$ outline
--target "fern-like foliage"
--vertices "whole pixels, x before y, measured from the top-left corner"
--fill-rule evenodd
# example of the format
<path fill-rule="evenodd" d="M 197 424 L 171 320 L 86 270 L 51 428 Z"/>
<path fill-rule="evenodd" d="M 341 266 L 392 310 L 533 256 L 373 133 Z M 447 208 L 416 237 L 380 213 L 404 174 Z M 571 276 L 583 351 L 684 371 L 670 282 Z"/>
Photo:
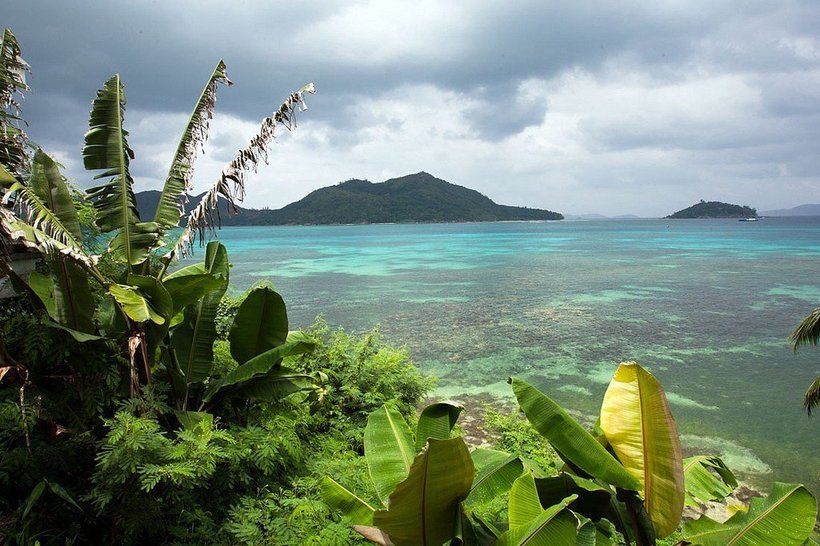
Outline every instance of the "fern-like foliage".
<path fill-rule="evenodd" d="M 20 180 L 28 168 L 29 160 L 26 150 L 27 137 L 20 127 L 20 104 L 19 99 L 25 91 L 29 90 L 25 80 L 25 75 L 29 68 L 27 63 L 21 58 L 21 50 L 15 36 L 9 29 L 5 29 L 0 46 L 0 162 L 13 174 Z"/>
<path fill-rule="evenodd" d="M 225 166 L 218 180 L 202 198 L 198 204 L 187 216 L 187 225 L 173 248 L 164 258 L 169 261 L 178 256 L 185 256 L 195 243 L 204 239 L 206 231 L 219 223 L 218 203 L 220 197 L 226 199 L 230 211 L 235 211 L 237 201 L 241 202 L 244 198 L 245 190 L 245 177 L 248 171 L 255 171 L 260 163 L 267 162 L 267 148 L 275 139 L 276 128 L 281 125 L 289 131 L 296 127 L 296 110 L 303 111 L 307 109 L 304 97 L 306 93 L 315 94 L 315 86 L 311 83 L 292 93 L 288 97 L 273 114 L 263 120 L 259 131 L 251 140 L 248 146 L 238 151 L 234 159 Z"/>
<path fill-rule="evenodd" d="M 184 205 L 187 201 L 187 195 L 191 188 L 191 180 L 193 175 L 195 159 L 208 138 L 209 122 L 212 118 L 216 101 L 218 84 L 233 85 L 227 76 L 225 63 L 220 59 L 212 73 L 195 106 L 180 140 L 160 197 L 153 220 L 160 225 L 164 231 L 177 226 L 184 211 Z"/>

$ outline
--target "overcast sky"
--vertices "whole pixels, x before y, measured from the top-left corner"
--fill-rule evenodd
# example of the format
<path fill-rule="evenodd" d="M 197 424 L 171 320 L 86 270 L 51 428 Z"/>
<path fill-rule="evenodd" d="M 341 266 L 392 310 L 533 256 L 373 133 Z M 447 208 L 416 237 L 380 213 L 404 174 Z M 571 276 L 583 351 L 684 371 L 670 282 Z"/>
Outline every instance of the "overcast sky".
<path fill-rule="evenodd" d="M 570 214 L 591 213 L 663 216 L 703 199 L 747 204 L 764 210 L 820 201 L 820 1 L 627 1 L 347 1 L 74 1 L 4 0 L 0 23 L 14 30 L 32 70 L 24 111 L 30 136 L 66 166 L 68 176 L 85 187 L 92 175 L 83 171 L 80 152 L 90 105 L 97 89 L 116 72 L 126 83 L 128 139 L 137 156 L 131 165 L 137 190 L 160 188 L 174 149 L 199 92 L 219 58 L 224 58 L 234 87 L 221 88 L 206 154 L 197 162 L 196 190 L 210 186 L 226 162 L 256 132 L 259 122 L 293 90 L 312 80 L 317 89 L 293 134 L 282 133 L 271 154 L 269 165 L 249 180 L 246 206 L 278 208 L 320 187 L 355 177 L 378 181 L 420 171 L 480 191 L 499 203 L 544 208 Z"/>

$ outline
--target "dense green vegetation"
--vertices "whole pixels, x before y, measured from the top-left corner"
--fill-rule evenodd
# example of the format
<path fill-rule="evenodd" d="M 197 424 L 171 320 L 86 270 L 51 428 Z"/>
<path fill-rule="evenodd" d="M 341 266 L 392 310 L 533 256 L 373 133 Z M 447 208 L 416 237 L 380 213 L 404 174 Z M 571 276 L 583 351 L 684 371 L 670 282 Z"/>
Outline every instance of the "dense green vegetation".
<path fill-rule="evenodd" d="M 470 449 L 458 432 L 459 405 L 443 401 L 416 412 L 434 382 L 414 368 L 406 351 L 383 344 L 377 329 L 360 336 L 332 330 L 321 320 L 305 331 L 291 331 L 284 300 L 268 282 L 256 285 L 238 298 L 228 296 L 230 264 L 225 246 L 213 240 L 204 251 L 203 261 L 174 270 L 176 256 L 189 251 L 210 225 L 220 195 L 229 203 L 243 189 L 244 173 L 257 164 L 278 125 L 288 126 L 309 87 L 292 94 L 263 124 L 260 134 L 227 165 L 212 188 L 188 214 L 181 235 L 176 230 L 195 155 L 205 138 L 218 84 L 228 82 L 224 63 L 218 62 L 187 123 L 151 220 L 137 209 L 128 167 L 135 155 L 126 142 L 124 86 L 116 74 L 102 86 L 93 104 L 83 155 L 86 169 L 100 171 L 101 184 L 84 192 L 72 191 L 53 159 L 11 130 L 0 164 L 0 241 L 15 248 L 23 247 L 42 257 L 37 270 L 23 275 L 3 260 L 3 273 L 20 294 L 0 306 L 0 542 L 11 544 L 354 544 L 365 540 L 394 545 L 654 544 L 679 538 L 698 544 L 803 544 L 811 534 L 817 513 L 816 499 L 800 484 L 776 484 L 767 500 L 757 500 L 722 524 L 704 516 L 680 527 L 683 505 L 724 499 L 738 483 L 720 459 L 706 456 L 683 461 L 676 427 L 660 383 L 637 363 L 621 363 L 603 399 L 598 425 L 590 432 L 542 392 L 516 377 L 509 383 L 527 420 L 488 411 L 487 424 L 499 439 L 494 449 Z M 0 96 L 7 114 L 15 94 L 24 89 L 17 39 L 6 30 L 0 50 Z M 17 115 L 8 114 L 0 123 L 12 127 Z"/>
<path fill-rule="evenodd" d="M 427 173 L 421 172 L 376 184 L 363 180 L 351 180 L 332 186 L 316 190 L 301 200 L 277 210 L 242 209 L 236 216 L 222 215 L 222 225 L 290 225 L 386 223 L 476 222 L 485 221 L 536 220 L 559 220 L 564 218 L 561 214 L 545 210 L 499 205 L 477 191 L 446 182 Z M 153 205 L 157 192 L 142 192 L 137 201 L 143 201 L 147 211 Z"/>
<path fill-rule="evenodd" d="M 707 202 L 702 200 L 699 203 L 671 214 L 666 218 L 675 219 L 722 218 L 757 218 L 757 213 L 756 209 L 746 206 L 742 206 L 714 201 Z"/>

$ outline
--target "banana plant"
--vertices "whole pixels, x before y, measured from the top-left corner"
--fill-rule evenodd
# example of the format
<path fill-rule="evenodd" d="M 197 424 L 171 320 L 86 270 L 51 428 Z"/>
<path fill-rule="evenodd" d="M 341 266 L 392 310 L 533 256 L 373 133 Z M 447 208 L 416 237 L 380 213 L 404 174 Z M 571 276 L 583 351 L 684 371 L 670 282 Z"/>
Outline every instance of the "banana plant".
<path fill-rule="evenodd" d="M 124 85 L 118 74 L 107 80 L 94 99 L 82 154 L 84 166 L 102 182 L 85 193 L 94 205 L 98 229 L 109 237 L 105 255 L 121 266 L 120 272 L 106 273 L 97 265 L 100 258 L 84 248 L 77 212 L 59 167 L 42 149 L 37 151 L 27 172 L 21 172 L 21 162 L 10 159 L 12 150 L 4 149 L 0 179 L 6 189 L 0 209 L 0 235 L 40 252 L 49 266 L 48 274 L 33 273 L 22 278 L 47 311 L 54 327 L 64 329 L 82 343 L 107 338 L 120 342 L 130 364 L 130 393 L 134 397 L 157 373 L 168 380 L 178 411 L 205 410 L 231 397 L 267 398 L 284 396 L 303 385 L 304 378 L 281 366 L 284 358 L 313 347 L 305 335 L 287 332 L 287 316 L 282 298 L 268 286 L 252 291 L 237 317 L 237 322 L 255 325 L 253 340 L 239 326 L 230 337 L 238 367 L 220 378 L 212 375 L 215 311 L 227 287 L 229 263 L 224 246 L 215 242 L 208 244 L 204 262 L 168 272 L 175 257 L 188 254 L 214 224 L 220 198 L 232 205 L 244 195 L 244 174 L 264 160 L 277 127 L 294 128 L 295 111 L 305 109 L 304 94 L 315 92 L 311 83 L 290 95 L 262 124 L 259 134 L 225 166 L 212 187 L 188 215 L 181 233 L 174 237 L 191 184 L 194 162 L 207 137 L 219 85 L 230 84 L 223 61 L 218 62 L 196 103 L 176 149 L 156 211 L 149 222 L 139 218 L 129 166 L 134 158 L 124 123 L 126 101 Z M 26 89 L 19 73 L 26 68 L 13 35 L 6 31 L 0 53 L 0 105 L 4 110 L 17 108 L 16 94 Z M 154 256 L 161 261 L 158 273 L 150 264 Z M 160 248 L 172 249 L 161 256 L 156 255 Z M 6 274 L 16 275 L 9 265 Z M 102 300 L 92 294 L 102 291 Z"/>
<path fill-rule="evenodd" d="M 375 506 L 351 492 L 328 476 L 321 483 L 323 500 L 332 508 L 341 512 L 360 534 L 377 544 L 414 545 L 440 545 L 457 539 L 465 543 L 478 544 L 476 536 L 485 534 L 481 523 L 471 515 L 472 510 L 509 491 L 513 483 L 523 472 L 523 464 L 519 457 L 488 449 L 476 449 L 470 452 L 461 436 L 451 437 L 452 430 L 463 407 L 443 401 L 423 409 L 414 433 L 402 415 L 388 404 L 370 414 L 364 436 L 365 457 L 378 501 Z M 488 533 L 493 541 L 497 534 Z"/>
<path fill-rule="evenodd" d="M 597 438 L 565 412 L 560 406 L 529 384 L 519 379 L 511 379 L 512 388 L 526 417 L 557 451 L 566 464 L 565 472 L 558 476 L 573 486 L 563 490 L 576 492 L 578 499 L 572 507 L 591 521 L 610 520 L 624 537 L 635 540 L 638 545 L 655 544 L 656 537 L 663 538 L 676 530 L 681 517 L 684 501 L 683 473 L 681 449 L 674 421 L 661 386 L 653 376 L 636 363 L 628 362 L 619 366 L 607 390 L 601 409 L 599 425 L 602 435 Z M 541 498 L 542 504 L 558 500 L 546 494 Z"/>

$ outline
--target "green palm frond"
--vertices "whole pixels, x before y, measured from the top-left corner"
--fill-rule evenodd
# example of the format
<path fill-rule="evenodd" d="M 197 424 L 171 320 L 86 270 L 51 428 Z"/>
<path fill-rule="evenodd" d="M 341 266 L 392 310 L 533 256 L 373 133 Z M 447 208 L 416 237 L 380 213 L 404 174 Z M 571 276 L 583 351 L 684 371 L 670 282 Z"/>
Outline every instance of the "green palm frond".
<path fill-rule="evenodd" d="M 812 345 L 816 346 L 820 340 L 820 306 L 811 312 L 794 330 L 789 337 L 793 344 L 793 348 L 795 353 L 801 345 Z M 810 416 L 814 408 L 820 406 L 820 376 L 818 376 L 810 385 L 804 396 L 803 407 Z"/>
<path fill-rule="evenodd" d="M 820 407 L 820 377 L 818 375 L 810 385 L 804 396 L 803 407 L 807 412 L 810 417 L 814 408 Z"/>
<path fill-rule="evenodd" d="M 0 46 L 0 162 L 11 172 L 20 179 L 22 174 L 27 170 L 29 160 L 26 148 L 27 137 L 19 126 L 20 105 L 18 97 L 24 92 L 29 90 L 25 80 L 25 75 L 29 68 L 27 63 L 22 59 L 20 47 L 14 35 L 9 29 L 5 29 Z"/>
<path fill-rule="evenodd" d="M 98 92 L 93 104 L 89 123 L 90 129 L 85 136 L 83 152 L 84 167 L 89 170 L 105 170 L 94 179 L 111 177 L 107 183 L 87 190 L 97 212 L 97 225 L 103 233 L 119 230 L 115 239 L 120 243 L 110 250 L 115 258 L 130 265 L 135 265 L 144 261 L 159 234 L 156 224 L 140 222 L 135 196 L 132 189 L 133 182 L 129 170 L 130 160 L 135 157 L 127 141 L 127 131 L 122 127 L 126 102 L 123 85 L 118 75 L 113 75 Z"/>
<path fill-rule="evenodd" d="M 202 92 L 195 106 L 180 140 L 160 197 L 153 220 L 166 230 L 177 226 L 190 190 L 196 156 L 208 138 L 209 122 L 213 115 L 216 99 L 218 84 L 233 85 L 227 76 L 225 63 L 220 59 Z"/>
<path fill-rule="evenodd" d="M 229 210 L 235 210 L 237 201 L 243 201 L 245 190 L 245 177 L 248 171 L 256 171 L 260 163 L 267 163 L 267 148 L 275 139 L 276 128 L 280 125 L 289 131 L 296 127 L 295 114 L 297 110 L 302 111 L 307 109 L 303 95 L 316 93 L 314 84 L 310 83 L 291 94 L 273 114 L 263 120 L 259 131 L 251 140 L 248 146 L 238 151 L 234 159 L 225 166 L 218 180 L 202 198 L 198 204 L 187 216 L 187 224 L 173 249 L 164 257 L 168 262 L 177 256 L 184 256 L 193 246 L 197 240 L 203 241 L 206 231 L 219 223 L 218 205 L 220 196 L 226 200 Z"/>
<path fill-rule="evenodd" d="M 801 322 L 789 336 L 795 351 L 802 345 L 817 345 L 820 340 L 820 307 L 815 309 L 805 318 Z"/>

